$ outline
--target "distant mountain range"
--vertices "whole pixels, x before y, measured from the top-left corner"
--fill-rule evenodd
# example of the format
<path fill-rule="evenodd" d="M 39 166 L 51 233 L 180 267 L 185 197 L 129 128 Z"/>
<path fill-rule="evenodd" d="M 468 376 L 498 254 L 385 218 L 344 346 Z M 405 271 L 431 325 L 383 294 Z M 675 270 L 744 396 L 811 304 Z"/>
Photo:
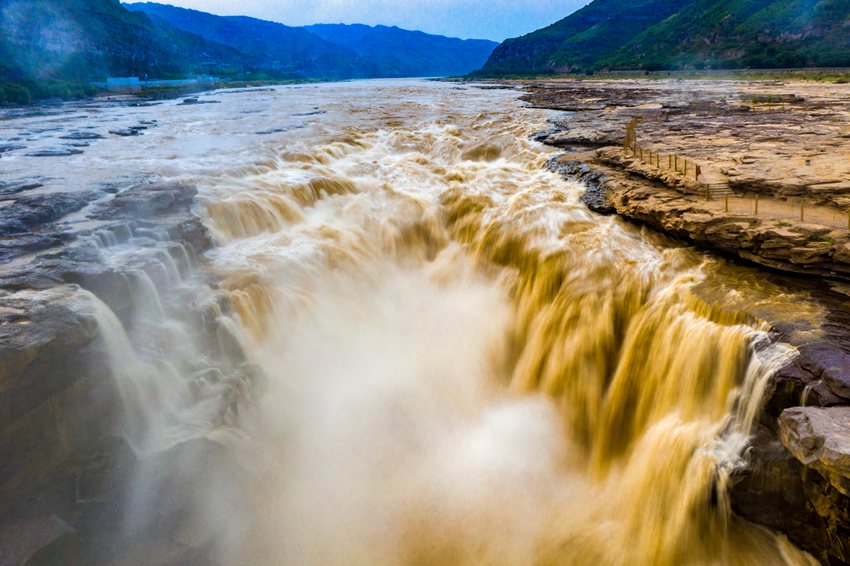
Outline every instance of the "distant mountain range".
<path fill-rule="evenodd" d="M 253 65 L 261 69 L 292 72 L 297 76 L 313 78 L 364 78 L 462 75 L 481 67 L 498 43 L 485 40 L 462 40 L 384 26 L 320 24 L 299 28 L 247 17 L 224 17 L 162 4 L 147 2 L 124 5 L 130 10 L 143 12 L 156 22 L 198 35 L 210 41 L 231 47 L 250 56 Z"/>
<path fill-rule="evenodd" d="M 563 73 L 621 69 L 666 70 L 670 69 L 824 67 L 850 66 L 850 0 L 594 0 L 590 4 L 555 24 L 521 37 L 507 40 L 494 51 L 479 74 L 493 76 Z"/>
<path fill-rule="evenodd" d="M 498 44 L 488 40 L 463 40 L 384 26 L 317 24 L 304 28 L 327 41 L 345 48 L 357 54 L 363 66 L 368 69 L 371 76 L 392 77 L 421 76 L 453 76 L 462 75 L 481 67 Z"/>
<path fill-rule="evenodd" d="M 320 25 L 301 28 L 245 17 L 225 17 L 153 3 L 122 4 L 117 0 L 0 0 L 0 102 L 26 103 L 31 99 L 78 96 L 93 92 L 92 82 L 111 76 L 135 76 L 162 79 L 181 78 L 197 74 L 213 75 L 226 79 L 261 79 L 328 80 L 367 78 L 462 75 L 481 67 L 497 44 L 486 40 L 462 40 L 384 26 L 340 25 Z"/>

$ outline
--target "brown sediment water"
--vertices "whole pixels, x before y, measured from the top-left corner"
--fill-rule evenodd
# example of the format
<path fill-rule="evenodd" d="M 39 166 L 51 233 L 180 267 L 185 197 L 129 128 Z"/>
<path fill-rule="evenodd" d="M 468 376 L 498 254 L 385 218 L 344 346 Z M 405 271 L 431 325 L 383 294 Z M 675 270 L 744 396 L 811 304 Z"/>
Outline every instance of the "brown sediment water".
<path fill-rule="evenodd" d="M 783 538 L 733 516 L 727 493 L 732 473 L 741 463 L 767 378 L 794 355 L 792 348 L 769 342 L 770 319 L 805 298 L 781 295 L 767 283 L 750 284 L 751 272 L 588 210 L 579 200 L 584 188 L 544 169 L 550 153 L 527 137 L 544 126 L 547 113 L 522 107 L 513 92 L 420 82 L 380 82 L 287 90 L 255 104 L 284 108 L 320 104 L 325 113 L 309 126 L 254 149 L 229 150 L 173 175 L 199 185 L 202 216 L 218 244 L 207 258 L 233 308 L 232 332 L 265 376 L 264 391 L 252 405 L 204 430 L 202 418 L 183 429 L 187 438 L 202 435 L 232 456 L 236 469 L 222 486 L 201 463 L 178 472 L 195 479 L 195 514 L 185 520 L 185 539 L 204 543 L 223 564 L 529 564 L 550 565 L 814 564 Z M 139 367 L 116 360 L 116 373 L 140 423 L 180 393 L 139 385 Z M 115 321 L 101 314 L 101 324 L 110 324 L 119 359 L 133 359 Z M 165 440 L 148 437 L 141 445 L 151 452 L 179 441 L 172 425 Z M 176 379 L 158 370 L 157 380 Z M 178 406 L 171 421 L 186 413 Z"/>

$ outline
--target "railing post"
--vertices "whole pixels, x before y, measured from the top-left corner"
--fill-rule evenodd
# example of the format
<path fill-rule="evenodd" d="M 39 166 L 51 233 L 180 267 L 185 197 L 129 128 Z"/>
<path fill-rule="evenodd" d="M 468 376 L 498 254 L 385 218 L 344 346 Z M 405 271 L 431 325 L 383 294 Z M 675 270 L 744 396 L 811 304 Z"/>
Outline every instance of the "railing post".
<path fill-rule="evenodd" d="M 701 173 L 701 166 L 697 164 L 695 164 L 695 180 L 699 180 L 698 179 Z"/>
<path fill-rule="evenodd" d="M 800 221 L 803 222 L 804 222 L 804 202 L 801 198 L 800 205 Z"/>
<path fill-rule="evenodd" d="M 758 217 L 759 203 L 759 197 L 758 193 L 755 193 L 754 202 L 754 215 Z"/>
<path fill-rule="evenodd" d="M 672 155 L 668 155 L 668 169 L 672 169 L 673 167 L 673 157 Z"/>
<path fill-rule="evenodd" d="M 729 211 L 729 198 L 727 193 L 725 196 L 724 194 L 724 210 L 727 214 Z"/>
<path fill-rule="evenodd" d="M 707 185 L 706 188 L 706 201 L 710 201 L 711 199 L 711 190 L 710 186 Z"/>

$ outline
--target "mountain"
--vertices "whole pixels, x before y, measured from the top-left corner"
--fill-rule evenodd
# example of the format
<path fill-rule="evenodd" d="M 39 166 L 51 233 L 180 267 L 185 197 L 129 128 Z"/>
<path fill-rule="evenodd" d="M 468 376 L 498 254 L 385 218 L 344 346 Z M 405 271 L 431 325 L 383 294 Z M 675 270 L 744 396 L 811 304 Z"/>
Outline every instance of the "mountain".
<path fill-rule="evenodd" d="M 234 79 L 313 79 L 330 80 L 352 78 L 428 76 L 467 73 L 481 66 L 497 43 L 479 40 L 463 40 L 386 27 L 319 25 L 306 29 L 245 17 L 225 17 L 153 3 L 122 4 L 117 0 L 0 0 L 0 103 L 29 103 L 32 99 L 80 97 L 97 91 L 92 83 L 110 76 L 135 76 L 165 79 L 207 74 Z"/>
<path fill-rule="evenodd" d="M 569 16 L 547 27 L 518 38 L 507 40 L 496 48 L 482 70 L 482 74 L 493 75 L 560 73 L 587 69 L 604 57 L 614 52 L 645 30 L 661 22 L 695 1 L 693 0 L 595 0 L 588 5 Z"/>
<path fill-rule="evenodd" d="M 481 67 L 498 44 L 492 41 L 471 39 L 463 40 L 401 29 L 397 27 L 335 24 L 308 25 L 305 29 L 327 41 L 345 48 L 357 54 L 363 65 L 368 67 L 373 76 L 394 77 L 463 75 Z"/>
<path fill-rule="evenodd" d="M 618 52 L 600 61 L 601 65 L 610 67 L 673 68 L 765 68 L 850 66 L 850 0 L 698 0 L 671 18 L 643 32 Z"/>
<path fill-rule="evenodd" d="M 611 69 L 762 68 L 850 66 L 850 0 L 594 0 L 591 4 L 551 26 L 519 38 L 508 40 L 496 49 L 480 73 L 489 75 L 557 73 Z"/>
<path fill-rule="evenodd" d="M 92 80 L 102 80 L 108 75 L 149 75 L 163 78 L 182 77 L 191 72 L 212 72 L 226 74 L 244 71 L 248 62 L 244 55 L 233 49 L 171 27 L 156 24 L 143 14 L 129 12 L 116 0 L 0 0 L 0 100 L 8 99 L 25 102 L 28 96 L 38 97 L 63 94 L 68 90 L 87 89 Z"/>
<path fill-rule="evenodd" d="M 321 24 L 298 28 L 242 16 L 219 16 L 157 3 L 147 2 L 126 5 L 128 9 L 143 12 L 156 21 L 231 47 L 251 56 L 254 64 L 262 68 L 288 69 L 303 77 L 320 78 L 356 78 L 438 76 L 465 74 L 481 67 L 497 44 L 486 40 L 463 40 L 383 26 Z"/>
<path fill-rule="evenodd" d="M 242 16 L 224 17 L 162 4 L 148 2 L 124 5 L 131 11 L 144 13 L 155 22 L 203 37 L 207 40 L 228 46 L 248 56 L 253 64 L 259 68 L 286 72 L 301 78 L 337 79 L 365 76 L 358 63 L 356 54 L 344 48 L 322 39 L 304 29 Z"/>

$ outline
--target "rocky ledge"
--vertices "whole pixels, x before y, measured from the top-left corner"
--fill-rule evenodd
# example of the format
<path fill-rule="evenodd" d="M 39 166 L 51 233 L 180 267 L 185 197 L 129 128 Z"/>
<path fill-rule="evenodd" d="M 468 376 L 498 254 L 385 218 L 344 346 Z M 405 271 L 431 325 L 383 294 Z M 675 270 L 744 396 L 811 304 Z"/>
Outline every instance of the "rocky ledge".
<path fill-rule="evenodd" d="M 116 353 L 107 333 L 127 333 L 133 343 L 143 344 L 141 351 L 121 353 L 144 361 L 165 351 L 179 328 L 190 328 L 182 348 L 197 347 L 203 368 L 187 365 L 186 383 L 197 396 L 218 397 L 221 406 L 212 421 L 229 419 L 247 384 L 257 379 L 256 369 L 246 363 L 239 343 L 221 321 L 229 306 L 214 292 L 215 281 L 201 268 L 201 256 L 212 244 L 206 229 L 193 212 L 196 191 L 192 186 L 170 183 L 142 183 L 110 191 L 37 195 L 38 183 L 7 192 L 11 196 L 0 215 L 6 245 L 0 249 L 7 261 L 0 270 L 0 564 L 123 563 L 139 540 L 156 538 L 156 548 L 178 564 L 197 560 L 199 549 L 174 541 L 175 522 L 189 498 L 187 486 L 167 490 L 171 499 L 159 502 L 155 534 L 135 532 L 129 541 L 125 529 L 127 496 L 143 469 L 162 482 L 173 481 L 165 464 L 187 458 L 218 458 L 214 444 L 201 439 L 171 448 L 151 458 L 130 447 L 126 405 L 116 375 Z"/>
<path fill-rule="evenodd" d="M 775 373 L 765 392 L 764 409 L 745 457 L 746 467 L 737 471 L 731 491 L 732 506 L 739 515 L 783 533 L 822 562 L 833 566 L 850 564 L 850 294 L 845 282 L 850 281 L 850 234 L 846 220 L 850 205 L 850 147 L 845 122 L 850 114 L 846 85 L 830 86 L 806 84 L 655 81 L 548 81 L 528 84 L 525 100 L 534 106 L 565 111 L 551 120 L 553 128 L 535 135 L 535 139 L 569 152 L 550 161 L 549 168 L 588 187 L 582 199 L 590 209 L 605 214 L 616 214 L 675 238 L 766 269 L 758 276 L 791 293 L 805 292 L 824 314 L 816 328 L 802 331 L 792 322 L 776 322 L 772 337 L 797 347 L 799 356 Z M 678 155 L 702 166 L 701 176 L 685 175 L 669 167 L 668 155 Z M 622 148 L 627 124 L 637 117 L 637 142 L 655 158 Z M 799 219 L 799 198 L 807 208 L 804 220 Z M 711 189 L 720 186 L 722 196 L 711 198 Z"/>
<path fill-rule="evenodd" d="M 549 167 L 571 178 L 587 184 L 588 190 L 583 200 L 592 210 L 606 214 L 615 213 L 625 218 L 648 225 L 671 236 L 766 267 L 792 273 L 823 276 L 850 281 L 850 231 L 811 222 L 764 218 L 752 214 L 725 212 L 723 198 L 711 201 L 698 194 L 699 188 L 695 186 L 688 192 L 671 188 L 672 183 L 683 183 L 677 175 L 669 183 L 661 179 L 664 174 L 655 172 L 637 159 L 624 155 L 621 148 L 601 148 L 592 153 L 570 154 L 552 160 Z"/>
<path fill-rule="evenodd" d="M 804 223 L 791 224 L 756 218 L 730 217 L 708 207 L 699 197 L 683 194 L 613 166 L 603 158 L 617 149 L 602 149 L 584 154 L 564 156 L 550 161 L 550 168 L 587 186 L 583 199 L 590 209 L 607 214 L 614 213 L 649 226 L 669 236 L 776 270 L 764 274 L 765 278 L 791 292 L 807 289 L 827 314 L 816 340 L 798 338 L 795 328 L 776 325 L 774 338 L 796 346 L 800 356 L 774 375 L 765 395 L 765 410 L 747 455 L 748 468 L 739 470 L 732 492 L 733 509 L 744 517 L 784 533 L 799 546 L 813 553 L 822 563 L 834 566 L 850 564 L 850 361 L 850 298 L 828 279 L 797 278 L 798 273 L 843 280 L 850 279 L 850 245 L 847 231 Z"/>

